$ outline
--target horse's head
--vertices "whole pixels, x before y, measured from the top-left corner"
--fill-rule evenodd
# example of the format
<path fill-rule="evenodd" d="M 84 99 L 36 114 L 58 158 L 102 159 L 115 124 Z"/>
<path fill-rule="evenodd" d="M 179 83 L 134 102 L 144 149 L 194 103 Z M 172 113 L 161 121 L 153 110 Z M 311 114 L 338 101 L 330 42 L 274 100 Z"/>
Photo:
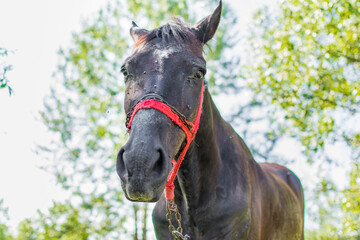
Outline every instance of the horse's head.
<path fill-rule="evenodd" d="M 127 58 L 122 68 L 125 78 L 126 85 L 125 104 L 125 110 L 131 120 L 131 126 L 130 137 L 126 144 L 120 150 L 117 159 L 117 172 L 121 180 L 123 189 L 128 199 L 134 201 L 157 201 L 160 197 L 166 184 L 168 175 L 172 167 L 171 159 L 174 159 L 184 145 L 186 139 L 184 131 L 162 112 L 154 109 L 141 109 L 133 115 L 134 108 L 140 100 L 148 98 L 155 98 L 166 103 L 183 116 L 190 122 L 194 122 L 199 106 L 199 99 L 202 94 L 202 82 L 206 69 L 206 64 L 202 55 L 203 45 L 213 37 L 219 23 L 221 14 L 221 1 L 216 10 L 210 15 L 199 22 L 192 28 L 179 20 L 175 19 L 164 25 L 151 31 L 139 28 L 134 22 L 130 32 L 135 44 L 135 48 L 132 55 Z"/>

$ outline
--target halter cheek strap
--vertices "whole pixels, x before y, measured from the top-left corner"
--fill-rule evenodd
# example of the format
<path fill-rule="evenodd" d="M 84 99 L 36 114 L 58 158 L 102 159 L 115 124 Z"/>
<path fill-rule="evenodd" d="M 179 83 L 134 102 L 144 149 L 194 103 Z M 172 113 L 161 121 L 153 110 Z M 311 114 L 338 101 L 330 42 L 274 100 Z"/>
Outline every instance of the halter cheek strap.
<path fill-rule="evenodd" d="M 186 144 L 177 160 L 178 161 L 172 160 L 173 166 L 172 170 L 170 171 L 165 189 L 165 196 L 168 201 L 172 201 L 174 198 L 174 186 L 173 182 L 176 176 L 182 162 L 191 143 L 195 137 L 197 131 L 199 127 L 203 99 L 204 79 L 202 79 L 202 83 L 197 114 L 194 123 L 189 121 L 179 112 L 173 107 L 161 99 L 162 100 L 152 99 L 148 99 L 142 100 L 136 104 L 134 109 L 131 111 L 131 115 L 127 118 L 126 125 L 129 131 L 131 130 L 131 125 L 134 118 L 137 112 L 141 109 L 155 109 L 161 112 L 173 121 L 177 125 L 183 130 L 186 136 Z"/>

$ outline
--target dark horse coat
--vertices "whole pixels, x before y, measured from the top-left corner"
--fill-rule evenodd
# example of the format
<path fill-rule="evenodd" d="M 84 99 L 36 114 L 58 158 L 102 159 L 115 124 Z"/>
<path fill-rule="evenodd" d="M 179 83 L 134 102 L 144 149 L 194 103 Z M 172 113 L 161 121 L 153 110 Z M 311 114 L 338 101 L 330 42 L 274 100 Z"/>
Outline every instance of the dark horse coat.
<path fill-rule="evenodd" d="M 131 28 L 131 34 L 135 42 L 134 52 L 125 62 L 122 68 L 126 83 L 125 112 L 130 115 L 135 104 L 145 95 L 152 94 L 159 96 L 180 112 L 190 121 L 194 121 L 197 110 L 200 94 L 204 94 L 199 130 L 188 151 L 175 181 L 175 201 L 182 216 L 182 224 L 185 232 L 193 239 L 255 239 L 273 239 L 282 240 L 303 239 L 303 215 L 304 209 L 303 192 L 299 179 L 287 168 L 275 164 L 265 163 L 256 163 L 246 145 L 229 124 L 222 119 L 207 89 L 201 92 L 201 80 L 206 72 L 206 63 L 202 55 L 203 45 L 213 37 L 219 24 L 221 13 L 221 1 L 218 8 L 210 15 L 191 27 L 176 19 L 152 31 L 139 28 L 135 25 Z M 117 160 L 117 170 L 126 196 L 130 201 L 157 202 L 152 215 L 157 239 L 171 239 L 165 214 L 166 201 L 162 193 L 172 166 L 171 159 L 175 159 L 184 145 L 185 135 L 167 116 L 154 109 L 139 110 L 133 120 L 129 139 L 119 152 Z"/>

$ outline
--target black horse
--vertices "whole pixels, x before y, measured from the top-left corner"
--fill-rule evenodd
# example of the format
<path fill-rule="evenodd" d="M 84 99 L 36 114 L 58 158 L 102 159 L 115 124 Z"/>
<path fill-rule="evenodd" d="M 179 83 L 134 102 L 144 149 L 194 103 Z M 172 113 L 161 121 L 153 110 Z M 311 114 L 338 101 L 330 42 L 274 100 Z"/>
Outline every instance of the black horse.
<path fill-rule="evenodd" d="M 206 87 L 202 90 L 202 81 L 206 71 L 206 63 L 202 55 L 204 44 L 212 38 L 219 24 L 221 13 L 221 1 L 215 11 L 192 27 L 175 18 L 166 24 L 151 31 L 139 28 L 135 23 L 130 32 L 136 44 L 133 54 L 126 60 L 122 68 L 126 84 L 125 110 L 131 120 L 130 138 L 119 152 L 117 159 L 117 170 L 126 196 L 130 201 L 157 202 L 152 215 L 157 239 L 171 239 L 166 216 L 166 200 L 163 193 L 172 164 L 171 159 L 177 159 L 185 146 L 187 139 L 182 129 L 164 113 L 155 108 L 139 109 L 134 115 L 134 107 L 145 99 L 154 99 L 165 104 L 185 122 L 194 122 L 200 105 L 202 107 L 199 128 L 194 139 L 191 143 L 175 180 L 175 201 L 182 216 L 182 225 L 185 233 L 189 234 L 192 239 L 273 239 L 280 240 L 303 239 L 303 221 L 304 204 L 302 187 L 298 178 L 287 168 L 275 164 L 255 162 L 247 146 L 228 123 L 223 120 L 214 104 Z"/>

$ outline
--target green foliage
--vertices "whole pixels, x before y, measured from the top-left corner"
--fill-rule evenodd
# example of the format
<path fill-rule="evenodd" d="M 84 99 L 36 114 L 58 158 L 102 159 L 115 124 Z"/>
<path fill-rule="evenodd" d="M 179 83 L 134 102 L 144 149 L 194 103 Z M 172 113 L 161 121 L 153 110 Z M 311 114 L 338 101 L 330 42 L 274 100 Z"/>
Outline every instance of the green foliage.
<path fill-rule="evenodd" d="M 35 220 L 26 219 L 19 223 L 18 228 L 18 232 L 16 237 L 14 237 L 14 240 L 36 240 L 39 233 L 35 230 L 33 225 Z"/>
<path fill-rule="evenodd" d="M 6 75 L 8 71 L 11 71 L 12 69 L 12 65 L 8 65 L 3 61 L 1 62 L 0 63 L 0 89 L 7 88 L 9 93 L 9 95 L 11 95 L 13 90 L 12 89 L 9 84 L 9 80 Z M 8 56 L 9 51 L 7 49 L 3 48 L 0 47 L 0 57 L 3 58 L 7 56 Z"/>
<path fill-rule="evenodd" d="M 16 237 L 13 237 L 14 240 L 84 240 L 88 239 L 90 235 L 95 239 L 103 239 L 109 231 L 108 229 L 104 230 L 103 228 L 107 228 L 107 221 L 95 225 L 90 222 L 85 214 L 86 210 L 83 206 L 77 208 L 73 207 L 71 203 L 67 202 L 63 204 L 57 203 L 53 203 L 53 206 L 49 209 L 48 213 L 38 212 L 37 216 L 31 219 L 26 219 L 21 222 L 18 227 L 18 232 Z"/>
<path fill-rule="evenodd" d="M 266 9 L 259 12 L 255 19 L 258 28 L 253 33 L 252 48 L 253 60 L 249 70 L 252 80 L 252 88 L 266 99 L 284 110 L 286 122 L 284 127 L 291 136 L 299 138 L 307 149 L 308 154 L 323 148 L 326 140 L 338 141 L 342 136 L 350 138 L 355 129 L 344 128 L 348 124 L 353 124 L 348 120 L 354 117 L 358 117 L 360 112 L 358 106 L 360 102 L 360 43 L 359 39 L 360 25 L 360 5 L 358 1 L 352 0 L 341 1 L 329 0 L 312 1 L 306 0 L 283 1 L 280 5 L 279 14 L 273 18 Z M 359 133 L 360 129 L 356 129 L 354 133 Z M 337 120 L 336 115 L 341 117 Z"/>
<path fill-rule="evenodd" d="M 359 1 L 351 0 L 338 1 L 334 0 L 291 0 L 280 2 L 279 9 L 270 12 L 268 8 L 261 9 L 255 16 L 255 21 L 249 41 L 250 46 L 248 50 L 249 58 L 246 65 L 246 75 L 257 100 L 267 103 L 271 103 L 274 107 L 271 115 L 273 123 L 278 123 L 276 131 L 290 136 L 300 141 L 304 147 L 309 162 L 322 161 L 321 168 L 325 165 L 351 166 L 349 172 L 347 185 L 339 188 L 332 179 L 324 178 L 317 184 L 318 217 L 317 221 L 320 225 L 320 235 L 314 233 L 310 239 L 356 239 L 359 234 L 359 198 L 360 194 L 359 185 L 360 129 L 357 123 L 360 116 L 360 5 Z M 326 151 L 336 143 L 341 143 L 349 148 L 352 154 L 352 159 L 343 159 L 339 162 L 334 163 Z"/>
<path fill-rule="evenodd" d="M 7 222 L 9 219 L 8 213 L 8 209 L 4 206 L 4 200 L 2 199 L 0 199 L 0 240 L 10 240 L 12 239 L 10 234 L 9 232 L 9 228 L 7 224 Z"/>
<path fill-rule="evenodd" d="M 351 235 L 355 235 L 360 237 L 360 162 L 358 161 L 352 164 L 349 176 L 350 183 L 349 187 L 342 192 L 341 207 L 344 213 L 344 217 L 342 218 L 342 222 L 344 234 Z"/>
<path fill-rule="evenodd" d="M 360 238 L 360 237 L 356 236 L 351 237 L 334 236 L 326 232 L 320 232 L 320 233 L 316 231 L 307 231 L 305 235 L 305 239 L 308 240 L 359 240 Z"/>

